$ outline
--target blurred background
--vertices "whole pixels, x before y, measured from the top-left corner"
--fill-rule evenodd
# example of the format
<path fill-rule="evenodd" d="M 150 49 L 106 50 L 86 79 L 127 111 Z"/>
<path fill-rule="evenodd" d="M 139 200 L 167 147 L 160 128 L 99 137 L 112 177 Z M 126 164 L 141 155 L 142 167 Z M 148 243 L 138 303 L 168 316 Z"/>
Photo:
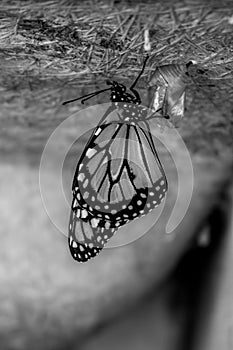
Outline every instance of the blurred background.
<path fill-rule="evenodd" d="M 2 0 L 0 6 L 0 88 L 1 92 L 0 129 L 0 346 L 1 350 L 16 349 L 111 349 L 202 350 L 232 349 L 233 304 L 232 247 L 233 220 L 232 197 L 232 131 L 233 120 L 232 45 L 233 5 L 231 1 L 117 1 L 32 1 Z M 81 111 L 85 107 L 79 102 L 62 107 L 62 102 L 104 88 L 106 79 L 115 79 L 129 86 L 140 72 L 144 55 L 144 31 L 149 30 L 151 45 L 150 59 L 138 86 L 144 104 L 149 105 L 148 84 L 157 66 L 168 64 L 184 64 L 193 59 L 197 64 L 186 86 L 185 116 L 180 123 L 179 131 L 191 156 L 194 173 L 194 186 L 191 203 L 182 223 L 168 236 L 164 233 L 168 215 L 163 215 L 147 234 L 130 244 L 115 248 L 108 247 L 96 258 L 85 264 L 79 264 L 71 258 L 65 236 L 56 228 L 56 221 L 68 227 L 72 177 L 87 135 L 67 154 L 62 170 L 62 182 L 67 199 L 61 199 L 57 185 L 57 159 L 73 138 L 89 125 L 84 117 L 63 130 L 56 146 L 51 152 L 43 177 L 53 219 L 47 213 L 42 201 L 39 184 L 39 169 L 42 152 L 50 135 L 68 117 Z M 183 175 L 182 192 L 188 193 L 192 185 L 180 145 L 173 144 L 174 152 L 179 160 L 179 168 Z M 171 181 L 164 212 L 171 213 L 177 195 L 177 181 Z M 88 101 L 87 106 L 110 101 L 107 92 Z M 176 171 L 174 164 L 165 161 L 167 178 L 172 178 Z M 180 199 L 180 212 L 184 208 Z"/>

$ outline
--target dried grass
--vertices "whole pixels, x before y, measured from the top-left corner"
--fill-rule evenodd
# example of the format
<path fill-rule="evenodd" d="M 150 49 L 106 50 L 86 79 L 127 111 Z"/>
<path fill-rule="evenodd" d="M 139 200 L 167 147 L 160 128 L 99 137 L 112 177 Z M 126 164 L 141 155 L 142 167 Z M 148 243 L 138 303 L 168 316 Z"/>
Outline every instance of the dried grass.
<path fill-rule="evenodd" d="M 38 3 L 32 0 L 18 2 L 3 0 L 0 5 L 0 59 L 1 71 L 0 84 L 2 108 L 0 114 L 1 121 L 6 120 L 11 125 L 39 124 L 41 128 L 41 134 L 45 131 L 43 115 L 52 115 L 55 120 L 53 126 L 57 125 L 59 116 L 54 110 L 63 101 L 103 87 L 104 81 L 115 76 L 119 80 L 133 80 L 140 70 L 143 61 L 144 49 L 144 31 L 147 27 L 150 33 L 151 47 L 150 57 L 143 78 L 139 83 L 139 87 L 146 87 L 145 82 L 157 65 L 169 63 L 183 63 L 193 59 L 197 61 L 203 69 L 209 69 L 204 83 L 208 84 L 208 79 L 214 80 L 215 88 L 203 88 L 201 92 L 197 92 L 197 103 L 193 111 L 201 121 L 200 112 L 206 110 L 209 101 L 215 111 L 218 107 L 226 122 L 232 112 L 233 85 L 232 81 L 233 63 L 233 28 L 231 22 L 233 15 L 233 5 L 231 1 L 210 1 L 205 3 L 194 1 L 168 1 L 154 2 L 108 1 L 95 0 L 83 1 L 45 1 Z M 51 119 L 47 122 L 52 127 Z M 33 115 L 37 121 L 31 120 Z M 197 123 L 194 117 L 193 124 Z"/>
<path fill-rule="evenodd" d="M 185 62 L 193 58 L 202 63 L 217 69 L 220 75 L 225 77 L 232 72 L 232 55 L 233 47 L 232 26 L 229 22 L 230 10 L 221 4 L 220 8 L 196 4 L 185 4 L 185 2 L 169 3 L 141 3 L 135 6 L 129 5 L 125 2 L 95 1 L 78 2 L 66 1 L 45 1 L 39 4 L 32 1 L 22 1 L 19 6 L 17 2 L 1 1 L 0 12 L 0 37 L 1 55 L 4 61 L 4 70 L 9 74 L 13 73 L 21 75 L 27 73 L 45 78 L 55 76 L 59 78 L 82 79 L 81 84 L 92 82 L 93 75 L 111 75 L 116 74 L 123 77 L 133 76 L 139 71 L 143 53 L 143 35 L 144 29 L 149 27 L 152 47 L 150 60 L 146 74 L 153 69 L 155 65 L 174 62 Z"/>

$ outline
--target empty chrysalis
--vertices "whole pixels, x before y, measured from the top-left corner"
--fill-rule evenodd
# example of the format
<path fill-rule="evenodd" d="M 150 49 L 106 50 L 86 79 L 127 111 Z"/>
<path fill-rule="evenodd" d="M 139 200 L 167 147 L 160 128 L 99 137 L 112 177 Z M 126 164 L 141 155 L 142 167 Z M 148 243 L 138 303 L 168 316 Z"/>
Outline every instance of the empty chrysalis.
<path fill-rule="evenodd" d="M 195 61 L 191 61 L 186 64 L 171 64 L 159 66 L 156 68 L 149 82 L 149 106 L 152 111 L 158 113 L 163 117 L 169 119 L 176 127 L 180 120 L 184 117 L 185 103 L 185 92 L 187 84 L 189 81 L 188 74 L 188 70 L 191 65 L 195 64 Z"/>

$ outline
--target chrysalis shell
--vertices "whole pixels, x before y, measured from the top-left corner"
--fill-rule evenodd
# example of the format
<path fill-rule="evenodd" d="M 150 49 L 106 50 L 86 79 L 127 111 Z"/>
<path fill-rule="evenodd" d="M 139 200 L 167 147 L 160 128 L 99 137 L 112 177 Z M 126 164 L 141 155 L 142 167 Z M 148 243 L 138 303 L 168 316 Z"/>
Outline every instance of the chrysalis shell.
<path fill-rule="evenodd" d="M 171 64 L 159 66 L 156 69 L 149 82 L 149 106 L 152 111 L 158 113 L 163 117 L 171 120 L 171 122 L 175 125 L 184 117 L 185 101 L 185 93 L 186 87 L 189 81 L 188 72 L 188 67 L 194 63 L 190 62 L 187 64 Z"/>

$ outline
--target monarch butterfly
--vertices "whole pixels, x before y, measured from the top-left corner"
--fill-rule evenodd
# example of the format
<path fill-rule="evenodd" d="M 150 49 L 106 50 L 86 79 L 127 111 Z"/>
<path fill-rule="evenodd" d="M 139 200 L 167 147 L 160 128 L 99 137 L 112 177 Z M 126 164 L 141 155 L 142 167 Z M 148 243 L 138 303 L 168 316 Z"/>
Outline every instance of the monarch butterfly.
<path fill-rule="evenodd" d="M 146 214 L 160 204 L 168 188 L 167 180 L 153 141 L 148 122 L 151 117 L 148 113 L 148 109 L 140 105 L 141 101 L 140 95 L 134 88 L 138 80 L 144 71 L 147 58 L 140 73 L 130 88 L 131 93 L 127 92 L 124 85 L 112 80 L 106 83 L 112 87 L 82 97 L 82 102 L 104 91 L 111 90 L 111 95 L 110 99 L 112 103 L 93 132 L 78 162 L 72 186 L 73 198 L 70 217 L 68 241 L 71 254 L 74 259 L 80 262 L 84 262 L 97 255 L 119 227 L 136 218 Z M 116 111 L 117 116 L 113 121 L 110 116 L 112 111 Z M 78 100 L 74 99 L 63 103 L 64 104 Z"/>
<path fill-rule="evenodd" d="M 188 82 L 189 70 L 190 66 L 194 64 L 192 60 L 186 64 L 170 64 L 157 67 L 149 82 L 149 88 L 150 109 L 157 112 L 160 111 L 163 117 L 170 119 L 175 123 L 184 116 L 185 100 L 185 90 Z"/>

